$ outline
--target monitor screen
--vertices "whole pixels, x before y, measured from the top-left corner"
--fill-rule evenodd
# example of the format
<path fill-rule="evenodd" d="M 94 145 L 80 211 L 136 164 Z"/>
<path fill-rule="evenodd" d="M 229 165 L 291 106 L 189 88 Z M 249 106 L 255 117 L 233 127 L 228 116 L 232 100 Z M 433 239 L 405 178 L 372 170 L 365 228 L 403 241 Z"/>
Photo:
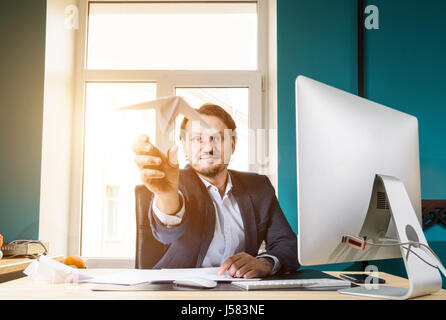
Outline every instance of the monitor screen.
<path fill-rule="evenodd" d="M 418 122 L 414 116 L 390 108 L 305 77 L 300 75 L 296 80 L 296 140 L 297 162 L 298 232 L 298 258 L 301 265 L 315 265 L 370 260 L 375 260 L 402 257 L 399 247 L 383 248 L 362 251 L 349 248 L 342 241 L 343 235 L 360 235 L 371 201 L 375 177 L 377 174 L 395 177 L 403 182 L 418 219 L 421 223 L 420 171 L 419 163 Z M 383 236 L 396 239 L 395 227 L 391 218 Z M 386 213 L 385 203 L 380 202 L 382 213 Z"/>

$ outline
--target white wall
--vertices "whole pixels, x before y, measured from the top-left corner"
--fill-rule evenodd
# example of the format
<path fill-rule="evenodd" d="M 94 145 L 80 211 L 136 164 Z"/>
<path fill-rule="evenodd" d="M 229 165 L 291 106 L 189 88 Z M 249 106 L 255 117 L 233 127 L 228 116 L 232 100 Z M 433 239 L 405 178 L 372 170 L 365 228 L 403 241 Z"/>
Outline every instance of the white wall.
<path fill-rule="evenodd" d="M 67 23 L 75 20 L 66 20 L 73 12 L 66 14 L 65 10 L 76 4 L 77 0 L 47 0 L 46 43 L 44 99 L 42 146 L 41 188 L 40 199 L 39 239 L 49 241 L 50 253 L 58 255 L 67 255 L 68 231 L 69 212 L 70 204 L 71 136 L 74 85 L 74 66 L 75 40 L 77 29 L 69 27 Z"/>

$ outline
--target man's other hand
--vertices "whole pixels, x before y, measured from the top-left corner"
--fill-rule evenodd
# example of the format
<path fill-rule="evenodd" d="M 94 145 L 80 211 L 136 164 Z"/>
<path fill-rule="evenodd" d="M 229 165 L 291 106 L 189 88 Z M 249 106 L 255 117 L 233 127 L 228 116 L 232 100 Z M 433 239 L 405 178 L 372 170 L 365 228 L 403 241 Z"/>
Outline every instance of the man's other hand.
<path fill-rule="evenodd" d="M 234 255 L 224 261 L 219 270 L 219 274 L 222 275 L 226 270 L 231 277 L 242 278 L 246 279 L 251 278 L 263 277 L 268 276 L 271 272 L 273 268 L 273 264 L 266 258 L 256 258 L 244 252 L 242 252 Z"/>

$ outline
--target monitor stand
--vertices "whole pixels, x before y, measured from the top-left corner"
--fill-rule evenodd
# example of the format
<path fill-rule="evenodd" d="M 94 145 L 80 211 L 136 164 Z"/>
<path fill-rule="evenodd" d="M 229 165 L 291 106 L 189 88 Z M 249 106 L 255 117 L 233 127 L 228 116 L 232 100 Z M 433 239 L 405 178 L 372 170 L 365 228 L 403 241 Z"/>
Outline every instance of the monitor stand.
<path fill-rule="evenodd" d="M 394 177 L 382 175 L 376 175 L 373 188 L 369 209 L 361 231 L 359 236 L 366 237 L 375 243 L 379 242 L 379 238 L 384 237 L 391 222 L 394 223 L 397 240 L 402 243 L 410 241 L 415 241 L 428 245 L 418 219 L 403 183 L 398 179 Z M 434 293 L 441 289 L 442 281 L 440 273 L 437 268 L 432 267 L 421 260 L 420 257 L 436 267 L 437 264 L 434 259 L 421 248 L 412 246 L 408 254 L 407 246 L 400 247 L 401 253 L 407 273 L 410 287 L 406 288 L 393 287 L 382 285 L 368 285 L 338 290 L 338 292 L 345 294 L 377 298 L 402 300 Z"/>

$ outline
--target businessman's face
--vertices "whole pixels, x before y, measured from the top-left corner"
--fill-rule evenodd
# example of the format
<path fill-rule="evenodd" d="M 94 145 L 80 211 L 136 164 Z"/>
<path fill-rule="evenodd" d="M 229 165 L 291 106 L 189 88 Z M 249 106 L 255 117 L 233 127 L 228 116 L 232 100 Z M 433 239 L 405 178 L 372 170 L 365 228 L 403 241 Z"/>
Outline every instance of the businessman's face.
<path fill-rule="evenodd" d="M 232 154 L 235 150 L 236 140 L 233 136 L 232 130 L 228 129 L 222 120 L 215 116 L 202 115 L 205 121 L 210 125 L 212 129 L 206 129 L 202 127 L 196 122 L 189 121 L 186 126 L 185 139 L 183 139 L 183 149 L 191 167 L 196 171 L 204 176 L 213 177 L 227 168 Z"/>

